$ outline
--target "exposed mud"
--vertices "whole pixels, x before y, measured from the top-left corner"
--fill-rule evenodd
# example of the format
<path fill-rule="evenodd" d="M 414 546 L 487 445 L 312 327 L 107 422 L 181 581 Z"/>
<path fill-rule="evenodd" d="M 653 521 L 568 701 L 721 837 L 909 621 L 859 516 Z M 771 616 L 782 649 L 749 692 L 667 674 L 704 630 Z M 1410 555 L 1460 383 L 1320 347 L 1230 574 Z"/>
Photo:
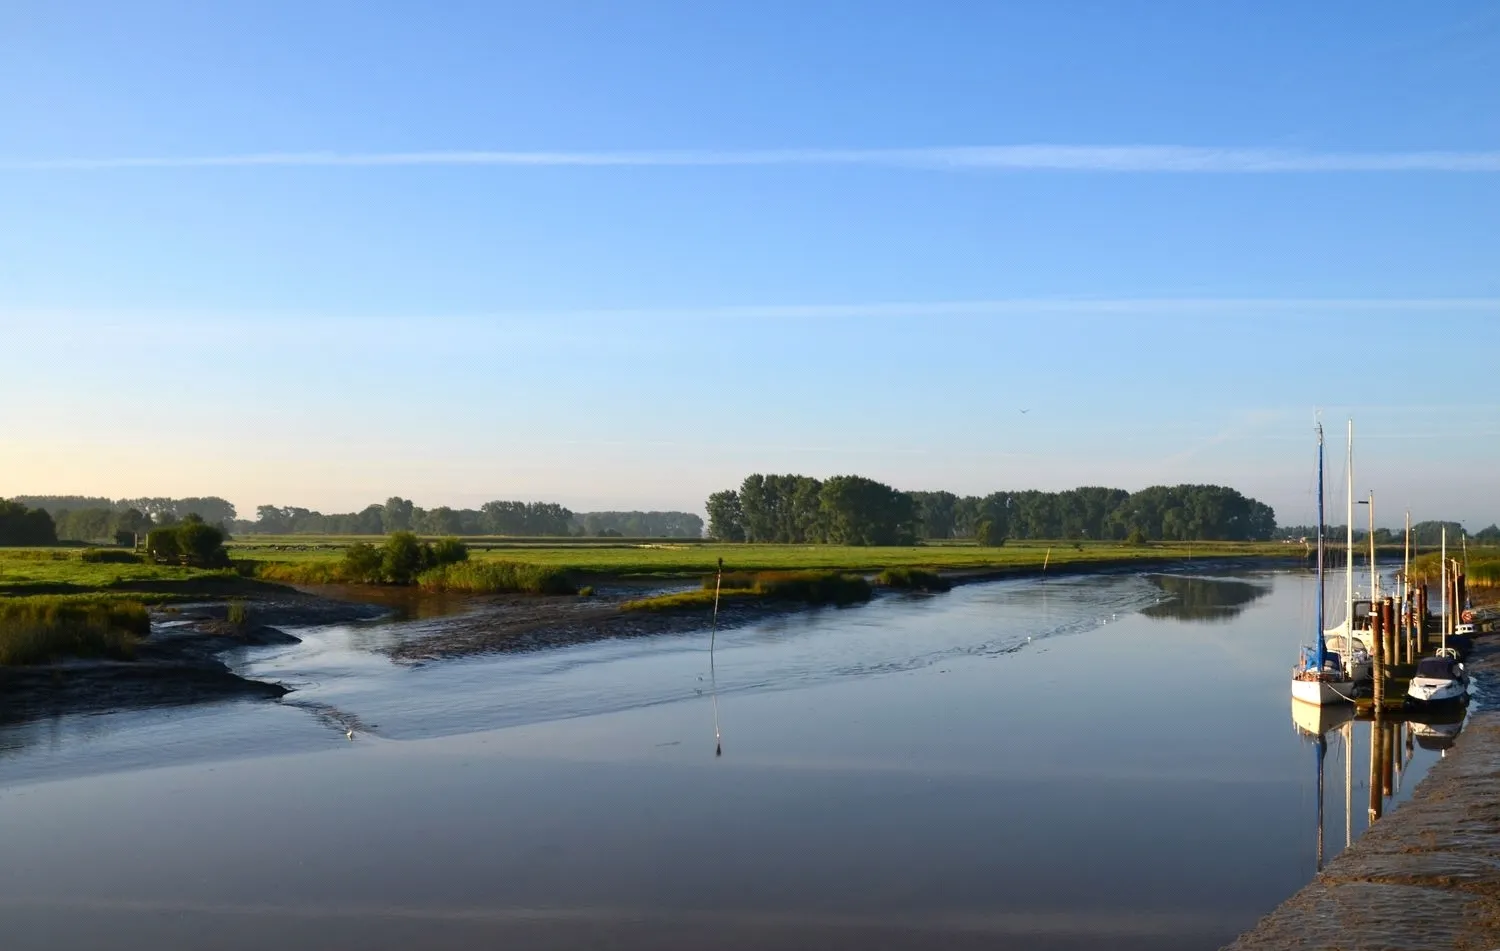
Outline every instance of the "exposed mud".
<path fill-rule="evenodd" d="M 702 632 L 712 625 L 711 611 L 701 608 L 677 611 L 620 611 L 621 602 L 641 595 L 639 591 L 586 598 L 533 596 L 472 599 L 466 613 L 448 618 L 428 635 L 405 640 L 387 650 L 394 659 L 419 662 L 484 653 L 504 653 L 530 651 L 587 643 L 606 639 Z M 814 610 L 804 603 L 731 600 L 721 602 L 718 617 L 719 629 L 729 629 L 772 616 Z"/>
<path fill-rule="evenodd" d="M 289 589 L 258 590 L 254 599 L 240 599 L 249 614 L 243 624 L 228 623 L 229 602 L 186 603 L 152 610 L 152 633 L 139 645 L 134 661 L 80 660 L 26 667 L 0 667 L 0 722 L 16 722 L 57 715 L 182 705 L 245 697 L 275 699 L 288 693 L 286 686 L 247 679 L 235 674 L 221 658 L 228 652 L 249 647 L 296 643 L 299 639 L 277 626 L 302 626 L 370 619 L 387 612 L 386 608 L 325 598 Z"/>
<path fill-rule="evenodd" d="M 1500 679 L 1500 644 L 1483 639 L 1469 661 L 1483 709 L 1474 713 L 1452 749 L 1431 770 L 1408 801 L 1376 824 L 1357 842 L 1333 861 L 1318 877 L 1232 945 L 1233 951 L 1290 951 L 1294 949 L 1360 949 L 1364 951 L 1422 951 L 1444 948 L 1484 951 L 1500 947 L 1500 711 L 1495 710 L 1494 686 Z"/>

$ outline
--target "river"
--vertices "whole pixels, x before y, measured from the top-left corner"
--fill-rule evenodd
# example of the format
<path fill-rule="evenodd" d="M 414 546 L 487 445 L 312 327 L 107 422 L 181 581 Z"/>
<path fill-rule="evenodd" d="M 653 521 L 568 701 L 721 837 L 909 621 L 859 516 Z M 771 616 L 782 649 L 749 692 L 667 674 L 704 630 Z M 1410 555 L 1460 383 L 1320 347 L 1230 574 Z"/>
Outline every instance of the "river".
<path fill-rule="evenodd" d="M 251 651 L 233 661 L 248 674 L 297 686 L 285 700 L 63 718 L 0 727 L 0 930 L 10 951 L 62 947 L 252 949 L 555 947 L 668 948 L 1217 948 L 1312 878 L 1318 861 L 1317 745 L 1292 724 L 1287 675 L 1312 622 L 1314 580 L 1305 571 L 1105 576 L 972 583 L 938 596 L 887 596 L 858 608 L 818 610 L 719 633 L 710 668 L 709 634 L 613 640 L 528 654 L 395 664 L 379 648 L 433 631 L 444 619 L 301 630 L 302 645 Z M 1323 858 L 1328 860 L 1367 825 L 1369 726 L 1360 722 L 1326 734 Z M 1399 803 L 1441 752 L 1413 742 L 1391 787 Z M 1353 806 L 1345 823 L 1345 749 L 1352 746 Z"/>

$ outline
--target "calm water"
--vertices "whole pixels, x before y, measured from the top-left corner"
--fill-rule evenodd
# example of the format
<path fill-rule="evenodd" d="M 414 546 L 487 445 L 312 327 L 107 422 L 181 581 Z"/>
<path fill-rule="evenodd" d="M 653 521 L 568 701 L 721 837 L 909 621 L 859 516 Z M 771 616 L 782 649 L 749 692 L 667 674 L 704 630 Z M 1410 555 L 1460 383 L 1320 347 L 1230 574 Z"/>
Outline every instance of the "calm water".
<path fill-rule="evenodd" d="M 1317 867 L 1317 743 L 1293 725 L 1286 676 L 1312 616 L 1312 580 L 1291 572 L 1214 578 L 1116 576 L 971 585 L 937 597 L 889 598 L 721 633 L 715 658 L 722 757 L 714 757 L 714 704 L 706 636 L 613 641 L 530 655 L 397 667 L 373 649 L 444 623 L 432 617 L 399 625 L 305 630 L 305 644 L 237 658 L 247 672 L 297 684 L 287 702 L 69 718 L 0 730 L 0 922 L 7 948 L 199 948 L 762 947 L 1217 948 L 1309 880 Z M 1369 726 L 1332 727 L 1324 739 L 1324 859 L 1364 829 L 1368 812 Z M 1440 753 L 1402 730 L 1391 787 L 1398 803 Z"/>

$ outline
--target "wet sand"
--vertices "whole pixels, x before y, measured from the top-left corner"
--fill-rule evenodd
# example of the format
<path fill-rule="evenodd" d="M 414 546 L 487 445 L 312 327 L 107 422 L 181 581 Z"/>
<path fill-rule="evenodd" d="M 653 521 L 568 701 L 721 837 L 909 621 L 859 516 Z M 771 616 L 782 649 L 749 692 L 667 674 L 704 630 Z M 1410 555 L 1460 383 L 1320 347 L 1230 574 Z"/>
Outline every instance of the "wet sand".
<path fill-rule="evenodd" d="M 1452 749 L 1434 766 L 1407 803 L 1379 821 L 1314 880 L 1229 947 L 1233 951 L 1305 951 L 1356 948 L 1366 951 L 1422 951 L 1440 948 L 1486 950 L 1500 947 L 1500 710 L 1476 710 Z M 1482 640 L 1469 661 L 1478 689 L 1478 703 L 1489 709 L 1498 698 L 1493 685 L 1500 677 L 1500 644 Z"/>

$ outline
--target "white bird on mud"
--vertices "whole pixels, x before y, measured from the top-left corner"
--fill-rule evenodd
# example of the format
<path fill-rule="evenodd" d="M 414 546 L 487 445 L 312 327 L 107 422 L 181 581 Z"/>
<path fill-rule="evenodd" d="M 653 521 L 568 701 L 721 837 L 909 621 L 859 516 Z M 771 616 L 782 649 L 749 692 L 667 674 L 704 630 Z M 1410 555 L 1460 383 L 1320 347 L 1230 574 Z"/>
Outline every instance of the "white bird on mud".
<path fill-rule="evenodd" d="M 346 736 L 351 742 L 354 737 L 354 732 L 352 728 L 346 728 Z"/>

